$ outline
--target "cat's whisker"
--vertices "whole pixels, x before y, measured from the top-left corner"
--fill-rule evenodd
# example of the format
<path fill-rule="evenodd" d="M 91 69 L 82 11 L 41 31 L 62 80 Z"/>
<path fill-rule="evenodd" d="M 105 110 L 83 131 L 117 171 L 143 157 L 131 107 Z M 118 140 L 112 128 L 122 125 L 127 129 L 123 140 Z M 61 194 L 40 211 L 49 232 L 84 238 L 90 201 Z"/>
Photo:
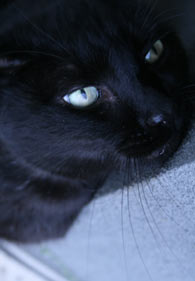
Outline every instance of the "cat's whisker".
<path fill-rule="evenodd" d="M 124 264 L 126 276 L 126 279 L 129 280 L 129 276 L 127 260 L 127 254 L 125 242 L 124 222 L 124 204 L 125 190 L 128 195 L 129 172 L 130 172 L 129 161 L 129 160 L 128 158 L 124 160 L 123 161 L 121 165 L 121 170 L 123 173 L 122 183 L 121 196 L 121 211 L 120 216 L 121 216 L 120 220 L 121 224 L 121 233 L 123 252 Z"/>
<path fill-rule="evenodd" d="M 135 230 L 133 226 L 132 217 L 130 201 L 130 196 L 129 189 L 127 189 L 128 193 L 127 194 L 127 206 L 129 222 L 130 229 L 132 234 L 133 238 L 137 251 L 138 254 L 140 259 L 147 274 L 149 278 L 149 279 L 153 281 L 153 279 L 145 262 L 139 245 L 136 237 Z M 133 169 L 133 171 L 131 172 L 135 172 L 135 159 L 133 158 L 130 159 L 131 165 L 131 166 Z"/>
<path fill-rule="evenodd" d="M 158 2 L 158 0 L 155 0 L 154 4 L 152 6 L 152 2 L 150 3 L 149 4 L 147 9 L 146 7 L 146 13 L 145 18 L 140 29 L 140 31 L 144 30 L 145 26 L 147 25 L 150 20 L 150 16 L 151 17 L 154 10 Z"/>
<path fill-rule="evenodd" d="M 151 25 L 155 25 L 155 26 L 159 24 L 160 23 L 166 22 L 167 20 L 177 18 L 179 16 L 181 16 L 185 14 L 182 12 L 172 13 L 179 10 L 175 8 L 171 9 L 169 9 L 165 11 L 162 12 L 156 16 L 152 19 L 151 20 Z M 168 14 L 166 18 L 165 15 L 167 14 Z"/>
<path fill-rule="evenodd" d="M 191 222 L 192 226 L 194 223 L 190 218 L 186 216 L 185 211 L 184 213 L 185 208 L 183 207 L 186 205 L 176 199 L 174 195 L 167 189 L 165 184 L 163 184 L 163 183 L 157 176 L 156 179 L 159 183 L 162 188 L 163 188 L 165 192 L 168 196 L 172 203 L 172 206 L 173 204 L 176 208 L 176 209 L 180 210 L 180 212 L 186 217 L 190 224 Z"/>
<path fill-rule="evenodd" d="M 157 22 L 157 21 L 160 17 L 164 16 L 169 13 L 172 13 L 174 11 L 178 11 L 178 9 L 174 8 L 170 9 L 164 11 L 157 15 L 152 19 L 154 21 L 152 22 Z"/>
<path fill-rule="evenodd" d="M 178 17 L 178 15 L 184 15 L 184 13 L 181 13 L 181 12 L 174 15 L 172 13 L 179 10 L 176 8 L 166 9 L 168 10 L 163 11 L 157 15 L 153 18 L 152 19 L 154 8 L 155 10 L 156 5 L 158 1 L 156 1 L 153 6 L 152 5 L 149 11 L 148 15 L 146 15 L 146 18 L 140 29 L 140 31 L 144 30 L 148 23 L 150 23 L 149 26 L 150 30 L 152 30 L 156 27 L 159 22 L 163 22 L 164 20 L 164 16 L 167 14 L 172 15 L 169 17 Z M 161 17 L 163 20 L 158 21 Z M 166 17 L 165 20 L 166 22 Z"/>
<path fill-rule="evenodd" d="M 184 15 L 184 13 L 178 13 L 180 14 L 176 14 L 166 18 L 158 22 L 158 25 L 160 23 L 164 23 L 171 20 L 175 19 Z"/>
<path fill-rule="evenodd" d="M 184 229 L 183 228 L 173 217 L 174 216 L 169 215 L 165 209 L 161 204 L 158 199 L 154 194 L 149 184 L 148 186 L 147 184 L 148 188 L 148 189 L 152 197 L 156 203 L 160 211 L 165 215 L 166 215 L 167 218 L 178 227 L 184 231 L 186 230 Z"/>
<path fill-rule="evenodd" d="M 87 234 L 87 242 L 86 259 L 86 281 L 88 278 L 88 267 L 90 259 L 90 242 L 92 231 L 92 223 L 95 211 L 95 206 L 96 200 L 93 200 L 91 203 L 90 208 L 91 206 L 90 211 L 91 211 L 89 217 L 88 229 Z"/>
<path fill-rule="evenodd" d="M 138 159 L 135 159 L 135 166 L 137 178 L 137 186 L 139 202 L 141 206 L 143 213 L 149 228 L 156 243 L 159 249 L 160 249 L 159 245 L 158 240 L 151 224 L 148 216 L 145 209 L 141 194 L 141 191 L 142 189 L 142 193 L 144 189 L 144 188 L 142 180 L 142 176 L 140 175 L 140 171 L 139 166 Z M 140 191 L 140 186 L 141 188 L 141 190 Z"/>
<path fill-rule="evenodd" d="M 168 22 L 168 21 L 176 19 L 178 17 L 180 17 L 185 14 L 181 13 L 180 14 L 176 14 L 166 18 L 156 20 L 157 21 L 152 20 L 149 27 L 147 33 L 148 31 L 148 35 L 149 34 L 160 24 Z M 161 34 L 161 38 L 164 37 L 165 37 L 165 35 L 172 33 L 172 31 L 168 31 L 168 33 L 166 30 L 165 34 Z"/>
<path fill-rule="evenodd" d="M 151 210 L 150 205 L 147 198 L 146 194 L 145 189 L 142 184 L 142 191 L 145 202 L 150 215 L 153 223 L 157 230 L 160 235 L 161 238 L 164 238 L 162 233 L 158 226 L 156 221 Z M 148 183 L 147 179 L 146 178 L 145 181 L 147 187 Z M 155 239 L 157 242 L 158 245 L 158 241 L 155 236 Z M 160 251 L 161 251 L 160 247 L 158 246 Z"/>
<path fill-rule="evenodd" d="M 181 268 L 185 271 L 186 270 L 183 266 L 183 264 L 180 259 L 175 253 L 169 245 L 167 241 L 162 232 L 156 222 L 156 226 L 160 235 L 162 240 L 169 251 L 175 259 L 177 263 L 180 267 Z M 156 202 L 162 212 L 163 213 L 175 224 L 183 231 L 185 231 L 186 230 L 174 220 L 173 217 L 168 214 L 167 213 L 164 209 L 160 204 L 158 200 L 154 195 L 151 187 L 149 183 L 148 179 L 146 179 L 146 183 L 149 191 L 151 194 L 153 198 Z M 159 179 L 157 175 L 155 178 L 155 179 L 159 181 L 160 186 L 163 186 L 164 188 L 164 185 Z M 192 221 L 191 224 L 194 224 Z"/>
<path fill-rule="evenodd" d="M 178 264 L 182 267 L 182 264 L 179 258 L 173 251 L 169 245 L 166 239 L 158 225 L 150 208 L 150 205 L 147 199 L 144 188 L 143 190 L 143 192 L 146 202 L 148 203 L 146 203 L 148 207 L 148 209 L 150 213 L 152 220 L 160 236 L 162 241 L 165 245 L 169 251 L 172 256 L 174 257 Z M 148 188 L 149 190 L 150 188 L 150 184 L 147 178 L 145 181 L 145 182 Z"/>
<path fill-rule="evenodd" d="M 125 241 L 124 224 L 124 194 L 126 187 L 127 186 L 123 186 L 121 192 L 121 233 L 122 239 L 123 253 L 124 261 L 126 276 L 127 280 L 129 280 L 128 266 L 127 261 L 127 255 Z"/>
<path fill-rule="evenodd" d="M 130 170 L 132 170 L 130 158 L 127 158 L 127 163 L 126 161 L 127 165 L 126 167 L 127 173 L 127 177 L 126 184 L 128 185 L 128 189 L 130 184 L 131 184 L 132 178 L 132 174 L 131 176 L 132 171 Z"/>

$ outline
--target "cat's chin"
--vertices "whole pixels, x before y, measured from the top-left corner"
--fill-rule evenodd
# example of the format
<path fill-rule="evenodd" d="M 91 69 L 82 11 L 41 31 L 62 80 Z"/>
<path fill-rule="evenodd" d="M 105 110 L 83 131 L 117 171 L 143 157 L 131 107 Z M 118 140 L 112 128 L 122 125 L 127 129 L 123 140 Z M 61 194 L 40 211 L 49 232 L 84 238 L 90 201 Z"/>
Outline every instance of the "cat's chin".
<path fill-rule="evenodd" d="M 156 160 L 160 159 L 165 161 L 169 158 L 175 153 L 179 146 L 180 142 L 178 141 L 177 140 L 177 144 L 170 142 L 169 142 L 154 150 L 149 154 L 145 156 L 146 159 L 151 160 Z"/>
<path fill-rule="evenodd" d="M 152 162 L 152 161 L 161 163 L 161 164 L 166 161 L 176 152 L 183 141 L 185 134 L 184 132 L 176 134 L 175 134 L 171 137 L 164 143 L 160 144 L 155 148 L 150 145 L 146 146 L 137 146 L 133 147 L 133 146 L 125 153 L 128 158 L 131 158 L 144 159 L 148 162 Z"/>
<path fill-rule="evenodd" d="M 183 140 L 183 136 L 181 135 L 174 135 L 173 137 L 169 139 L 169 141 L 157 148 L 147 155 L 145 157 L 146 159 L 152 161 L 152 160 L 156 161 L 155 160 L 163 162 L 167 161 L 178 149 L 181 144 Z"/>
<path fill-rule="evenodd" d="M 125 166 L 127 165 L 131 171 L 130 175 L 128 171 L 127 185 L 131 184 L 132 181 L 139 181 L 142 179 L 149 178 L 153 176 L 155 176 L 160 173 L 167 162 L 174 154 L 178 149 L 184 139 L 182 134 L 177 134 L 179 135 L 175 135 L 171 138 L 165 143 L 155 149 L 154 149 L 149 153 L 142 153 L 136 154 L 126 153 L 126 156 L 122 155 L 121 160 L 122 165 L 121 163 L 122 171 L 124 167 L 124 163 L 126 163 Z"/>

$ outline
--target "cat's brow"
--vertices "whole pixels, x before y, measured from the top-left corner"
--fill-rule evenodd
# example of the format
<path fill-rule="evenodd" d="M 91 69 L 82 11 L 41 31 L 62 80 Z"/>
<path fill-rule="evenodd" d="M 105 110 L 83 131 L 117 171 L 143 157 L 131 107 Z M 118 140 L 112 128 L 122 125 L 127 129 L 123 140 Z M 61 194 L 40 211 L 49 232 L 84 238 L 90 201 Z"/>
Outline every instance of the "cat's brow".
<path fill-rule="evenodd" d="M 24 64 L 25 64 L 26 61 L 17 59 L 16 59 L 0 58 L 0 68 L 4 68 L 15 67 L 20 66 Z"/>

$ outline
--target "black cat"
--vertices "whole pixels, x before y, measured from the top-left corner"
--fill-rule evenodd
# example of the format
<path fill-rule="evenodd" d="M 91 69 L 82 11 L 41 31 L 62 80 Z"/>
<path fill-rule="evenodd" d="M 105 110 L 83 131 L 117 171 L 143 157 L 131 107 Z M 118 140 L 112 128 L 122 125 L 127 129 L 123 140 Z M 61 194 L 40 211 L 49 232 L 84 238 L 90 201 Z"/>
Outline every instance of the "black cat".
<path fill-rule="evenodd" d="M 192 109 L 184 94 L 184 87 L 190 82 L 188 76 L 189 66 L 185 51 L 175 31 L 171 27 L 169 18 L 174 17 L 171 10 L 160 13 L 156 1 L 82 0 L 28 0 L 1 1 L 0 20 L 0 146 L 1 153 L 0 162 L 0 237 L 12 240 L 25 242 L 36 241 L 62 236 L 67 230 L 84 205 L 90 201 L 113 169 L 122 170 L 132 160 L 144 159 L 153 165 L 161 165 L 176 151 L 188 128 Z"/>

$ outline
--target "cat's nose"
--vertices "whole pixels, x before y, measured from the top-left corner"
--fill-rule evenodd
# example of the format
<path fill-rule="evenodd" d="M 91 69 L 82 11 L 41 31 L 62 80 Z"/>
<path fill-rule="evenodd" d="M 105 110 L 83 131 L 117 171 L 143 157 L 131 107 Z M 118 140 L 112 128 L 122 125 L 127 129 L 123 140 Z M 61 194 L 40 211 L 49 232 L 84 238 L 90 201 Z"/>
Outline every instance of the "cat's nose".
<path fill-rule="evenodd" d="M 158 137 L 167 138 L 169 137 L 172 131 L 173 130 L 174 130 L 173 118 L 167 114 L 155 114 L 151 116 L 146 120 L 146 129 L 150 135 Z"/>
<path fill-rule="evenodd" d="M 167 126 L 169 127 L 171 122 L 170 121 L 168 117 L 162 114 L 158 114 L 154 115 L 148 118 L 146 121 L 147 126 L 151 127 L 164 126 L 166 127 Z"/>

